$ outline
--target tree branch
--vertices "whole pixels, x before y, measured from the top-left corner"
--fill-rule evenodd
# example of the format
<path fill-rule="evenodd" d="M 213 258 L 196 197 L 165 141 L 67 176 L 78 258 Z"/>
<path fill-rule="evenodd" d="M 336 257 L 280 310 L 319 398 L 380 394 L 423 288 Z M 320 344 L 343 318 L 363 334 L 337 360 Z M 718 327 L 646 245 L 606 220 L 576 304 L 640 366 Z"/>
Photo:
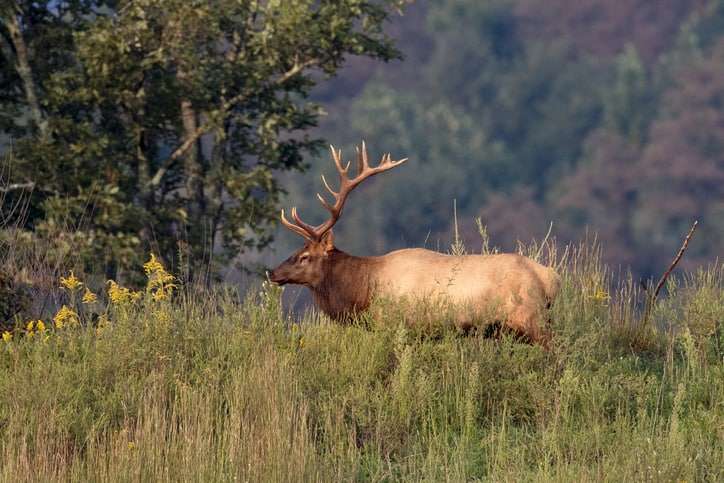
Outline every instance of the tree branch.
<path fill-rule="evenodd" d="M 657 297 L 660 291 L 673 270 L 679 262 L 687 248 L 693 234 L 698 225 L 698 219 L 693 224 L 684 240 L 680 249 L 672 262 L 657 284 L 648 301 L 644 316 L 642 320 L 643 324 L 647 323 L 650 316 Z"/>
<path fill-rule="evenodd" d="M 196 129 L 162 162 L 160 167 L 149 181 L 150 186 L 155 187 L 159 185 L 167 172 L 176 161 L 190 149 L 199 138 L 211 130 L 215 126 L 215 122 L 206 122 Z M 319 58 L 313 58 L 301 63 L 296 63 L 292 68 L 270 83 L 269 87 L 279 86 L 304 70 L 320 62 Z M 242 93 L 237 95 L 222 103 L 220 111 L 224 117 L 233 107 L 243 101 L 248 97 L 248 93 Z"/>
<path fill-rule="evenodd" d="M 698 225 L 698 219 L 693 224 L 684 241 L 679 251 L 667 270 L 663 275 L 659 281 L 652 295 L 652 299 L 655 299 L 658 295 L 660 291 L 670 274 L 678 263 L 682 257 L 688 246 L 690 240 L 694 232 Z"/>

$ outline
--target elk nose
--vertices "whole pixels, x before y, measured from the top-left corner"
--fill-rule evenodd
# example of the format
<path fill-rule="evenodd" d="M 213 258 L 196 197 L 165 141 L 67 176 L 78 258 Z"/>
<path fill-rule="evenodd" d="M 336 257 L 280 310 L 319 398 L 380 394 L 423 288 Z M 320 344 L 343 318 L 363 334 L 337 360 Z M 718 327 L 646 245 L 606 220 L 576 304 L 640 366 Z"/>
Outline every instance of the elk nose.
<path fill-rule="evenodd" d="M 268 277 L 271 282 L 281 285 L 283 285 L 287 282 L 287 278 L 281 275 L 275 270 L 268 274 Z"/>

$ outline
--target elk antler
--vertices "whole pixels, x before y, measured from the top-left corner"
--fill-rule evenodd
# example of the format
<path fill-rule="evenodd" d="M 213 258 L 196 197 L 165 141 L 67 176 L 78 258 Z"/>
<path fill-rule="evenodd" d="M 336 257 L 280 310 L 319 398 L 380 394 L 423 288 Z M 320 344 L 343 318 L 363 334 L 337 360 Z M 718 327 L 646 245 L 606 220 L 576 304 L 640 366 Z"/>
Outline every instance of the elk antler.
<path fill-rule="evenodd" d="M 341 150 L 336 150 L 332 145 L 330 148 L 335 165 L 340 178 L 340 185 L 338 193 L 332 189 L 323 175 L 321 177 L 323 183 L 334 199 L 334 204 L 331 204 L 317 192 L 317 197 L 325 208 L 330 212 L 330 218 L 318 226 L 312 226 L 302 221 L 298 215 L 296 207 L 292 208 L 291 213 L 294 223 L 287 220 L 283 208 L 281 212 L 281 221 L 284 226 L 310 241 L 319 241 L 325 233 L 331 229 L 340 217 L 347 197 L 352 190 L 364 180 L 374 175 L 391 169 L 405 162 L 409 158 L 393 161 L 389 153 L 382 156 L 379 164 L 373 168 L 369 166 L 366 146 L 363 140 L 361 149 L 357 147 L 358 174 L 352 180 L 348 176 L 350 163 L 342 167 L 342 155 Z"/>

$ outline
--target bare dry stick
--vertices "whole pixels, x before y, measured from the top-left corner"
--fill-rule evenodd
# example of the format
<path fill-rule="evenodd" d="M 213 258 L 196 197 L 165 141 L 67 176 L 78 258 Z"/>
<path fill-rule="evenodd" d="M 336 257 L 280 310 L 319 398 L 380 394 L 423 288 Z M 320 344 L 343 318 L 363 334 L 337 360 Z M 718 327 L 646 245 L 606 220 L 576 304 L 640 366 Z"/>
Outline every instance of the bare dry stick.
<path fill-rule="evenodd" d="M 553 223 L 553 221 L 551 221 L 549 227 L 549 228 L 544 238 L 539 247 L 534 259 L 535 261 L 539 262 L 539 258 L 541 254 L 543 249 L 547 244 L 552 231 Z"/>
<path fill-rule="evenodd" d="M 652 296 L 653 299 L 655 299 L 672 271 L 679 262 L 688 246 L 690 240 L 698 224 L 698 219 L 693 224 L 686 237 L 677 255 L 671 264 L 668 269 L 660 279 Z"/>
<path fill-rule="evenodd" d="M 668 268 L 659 281 L 648 302 L 644 317 L 642 321 L 644 324 L 648 322 L 653 306 L 660 291 L 673 270 L 679 262 L 687 248 L 691 238 L 698 224 L 698 220 L 695 220 L 686 237 L 678 253 Z"/>

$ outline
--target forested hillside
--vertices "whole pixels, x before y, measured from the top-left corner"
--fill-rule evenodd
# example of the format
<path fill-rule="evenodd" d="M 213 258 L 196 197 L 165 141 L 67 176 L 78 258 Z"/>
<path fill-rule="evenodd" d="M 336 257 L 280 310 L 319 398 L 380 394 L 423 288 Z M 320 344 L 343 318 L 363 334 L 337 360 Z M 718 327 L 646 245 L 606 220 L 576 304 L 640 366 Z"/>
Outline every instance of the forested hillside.
<path fill-rule="evenodd" d="M 452 237 L 453 203 L 456 199 L 459 224 L 469 247 L 480 243 L 474 218 L 481 217 L 494 243 L 510 250 L 517 240 L 543 239 L 551 221 L 558 240 L 578 240 L 596 235 L 602 243 L 605 260 L 615 267 L 630 268 L 641 277 L 662 271 L 694 219 L 702 225 L 683 263 L 690 268 L 713 260 L 724 253 L 724 33 L 724 1 L 672 0 L 649 2 L 644 0 L 606 1 L 458 0 L 413 3 L 390 27 L 406 60 L 386 64 L 352 58 L 337 80 L 315 93 L 327 112 L 320 130 L 324 138 L 343 146 L 351 158 L 353 144 L 365 139 L 374 155 L 389 151 L 395 156 L 411 158 L 406 167 L 354 195 L 338 231 L 341 245 L 359 253 L 378 253 L 401 246 L 448 246 Z M 305 212 L 323 215 L 312 195 L 319 187 L 319 170 L 332 173 L 330 156 L 320 153 L 302 182 L 297 174 L 289 178 L 290 204 L 304 203 Z"/>

